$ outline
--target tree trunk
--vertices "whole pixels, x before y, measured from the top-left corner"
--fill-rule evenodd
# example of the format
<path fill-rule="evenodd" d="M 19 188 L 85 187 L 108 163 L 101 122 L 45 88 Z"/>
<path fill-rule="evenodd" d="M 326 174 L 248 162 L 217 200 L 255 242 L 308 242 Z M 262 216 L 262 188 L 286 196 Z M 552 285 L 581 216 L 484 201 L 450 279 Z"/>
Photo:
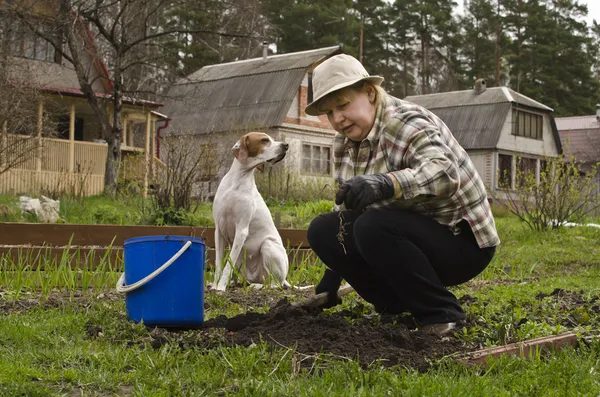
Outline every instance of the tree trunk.
<path fill-rule="evenodd" d="M 107 159 L 105 169 L 105 173 L 104 194 L 112 196 L 116 195 L 118 184 L 118 177 L 122 158 L 121 151 L 121 147 L 123 131 L 122 114 L 122 97 L 121 93 L 122 87 L 122 75 L 120 71 L 119 57 L 117 57 L 117 64 L 115 68 L 113 95 L 113 124 L 110 129 L 111 133 L 107 140 L 108 146 Z"/>

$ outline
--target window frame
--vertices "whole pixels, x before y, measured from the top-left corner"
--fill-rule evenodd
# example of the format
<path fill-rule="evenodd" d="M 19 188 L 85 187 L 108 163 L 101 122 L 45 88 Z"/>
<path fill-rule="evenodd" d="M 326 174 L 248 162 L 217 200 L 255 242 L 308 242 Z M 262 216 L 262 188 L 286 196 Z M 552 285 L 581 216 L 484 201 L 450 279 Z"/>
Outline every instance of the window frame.
<path fill-rule="evenodd" d="M 10 50 L 11 56 L 43 62 L 60 63 L 61 59 L 60 53 L 51 42 L 39 36 L 33 31 L 26 26 L 21 20 L 15 20 L 15 23 L 10 28 L 5 30 L 3 40 L 7 40 Z M 50 20 L 42 19 L 38 19 L 33 22 L 39 26 L 42 31 L 47 31 L 51 32 L 54 28 Z M 62 42 L 60 33 L 54 35 L 55 44 Z"/>
<path fill-rule="evenodd" d="M 301 162 L 300 165 L 301 173 L 305 175 L 318 176 L 322 176 L 326 177 L 332 175 L 331 163 L 332 161 L 332 147 L 327 145 L 323 145 L 311 143 L 302 143 L 302 150 L 300 158 Z M 319 166 L 317 171 L 315 171 L 315 161 L 318 161 Z M 315 158 L 315 149 L 318 149 L 318 158 Z M 306 148 L 310 154 L 309 158 L 306 155 Z M 328 170 L 324 173 L 322 169 Z M 309 166 L 305 167 L 307 163 Z"/>
<path fill-rule="evenodd" d="M 503 190 L 513 190 L 514 186 L 514 169 L 513 171 L 514 155 L 512 154 L 498 153 L 498 174 L 496 177 L 496 188 Z M 505 178 L 504 174 L 501 165 L 502 162 L 500 157 L 510 159 L 509 163 L 508 172 Z M 500 183 L 506 178 L 508 179 L 508 184 L 504 184 Z"/>
<path fill-rule="evenodd" d="M 517 136 L 529 139 L 543 140 L 543 130 L 544 118 L 542 114 L 528 111 L 518 107 L 513 107 L 511 118 L 512 124 L 511 135 Z"/>

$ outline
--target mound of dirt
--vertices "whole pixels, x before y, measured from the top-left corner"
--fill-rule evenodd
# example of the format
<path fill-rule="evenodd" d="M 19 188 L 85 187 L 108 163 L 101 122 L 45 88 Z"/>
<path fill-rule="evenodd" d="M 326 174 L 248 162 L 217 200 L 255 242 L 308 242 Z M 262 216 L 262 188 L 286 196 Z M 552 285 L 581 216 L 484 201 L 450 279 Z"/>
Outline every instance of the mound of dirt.
<path fill-rule="evenodd" d="M 410 320 L 399 316 L 384 316 L 366 317 L 343 311 L 326 314 L 319 309 L 292 307 L 284 298 L 266 314 L 250 312 L 229 318 L 222 316 L 206 321 L 196 336 L 196 346 L 209 347 L 205 343 L 214 339 L 213 334 L 225 330 L 224 337 L 220 342 L 229 345 L 250 346 L 261 341 L 277 347 L 292 348 L 303 357 L 307 366 L 312 365 L 315 354 L 320 353 L 336 358 L 352 358 L 365 367 L 375 363 L 386 366 L 399 365 L 423 371 L 430 367 L 430 360 L 467 350 L 461 341 L 452 336 L 444 338 L 410 329 Z"/>

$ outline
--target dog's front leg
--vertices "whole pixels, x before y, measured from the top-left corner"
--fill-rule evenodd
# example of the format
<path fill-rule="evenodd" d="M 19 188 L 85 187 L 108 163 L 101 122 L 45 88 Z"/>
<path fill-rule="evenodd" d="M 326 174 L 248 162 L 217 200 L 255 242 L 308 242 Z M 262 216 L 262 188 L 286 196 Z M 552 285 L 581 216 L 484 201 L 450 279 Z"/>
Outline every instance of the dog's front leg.
<path fill-rule="evenodd" d="M 234 240 L 231 249 L 230 255 L 230 259 L 231 265 L 229 261 L 225 266 L 218 282 L 217 287 L 217 291 L 225 291 L 230 280 L 231 276 L 232 268 L 231 264 L 237 267 L 241 260 L 240 256 L 242 252 L 245 242 L 248 236 L 249 230 L 249 225 L 244 227 L 238 228 L 236 226 L 236 231 Z"/>
<path fill-rule="evenodd" d="M 224 236 L 221 233 L 218 225 L 215 225 L 215 231 L 214 235 L 215 239 L 215 269 L 213 282 L 212 287 L 214 288 L 217 286 L 221 276 L 223 268 L 224 253 L 226 244 Z"/>

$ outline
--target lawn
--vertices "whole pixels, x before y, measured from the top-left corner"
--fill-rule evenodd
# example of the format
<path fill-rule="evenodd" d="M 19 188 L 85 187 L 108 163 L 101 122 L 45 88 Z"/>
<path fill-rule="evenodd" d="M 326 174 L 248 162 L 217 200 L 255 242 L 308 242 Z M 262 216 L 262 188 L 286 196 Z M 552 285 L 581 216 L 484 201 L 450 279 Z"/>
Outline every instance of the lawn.
<path fill-rule="evenodd" d="M 303 292 L 271 290 L 257 292 L 240 285 L 224 294 L 206 293 L 204 330 L 171 330 L 152 328 L 126 320 L 125 297 L 113 291 L 118 275 L 106 266 L 102 276 L 75 272 L 59 264 L 48 272 L 7 272 L 5 260 L 0 275 L 0 396 L 397 396 L 549 396 L 600 395 L 600 345 L 596 337 L 600 324 L 600 229 L 591 227 L 566 228 L 542 233 L 529 231 L 515 217 L 497 216 L 497 223 L 502 243 L 489 268 L 471 282 L 453 289 L 467 311 L 467 325 L 447 340 L 429 340 L 403 319 L 363 318 L 373 309 L 353 293 L 345 298 L 342 305 L 320 312 L 279 313 L 277 307 L 302 298 Z M 576 347 L 537 353 L 528 358 L 504 357 L 490 360 L 485 366 L 473 366 L 461 362 L 459 353 L 566 332 L 578 332 L 581 341 Z M 305 223 L 330 203 L 270 207 L 281 211 L 281 220 L 290 218 L 290 225 Z M 324 269 L 321 263 L 293 263 L 290 278 L 303 285 L 317 282 Z M 295 214 L 306 217 L 295 222 Z M 110 202 L 99 203 L 112 208 Z M 209 208 L 203 216 L 210 218 Z"/>

